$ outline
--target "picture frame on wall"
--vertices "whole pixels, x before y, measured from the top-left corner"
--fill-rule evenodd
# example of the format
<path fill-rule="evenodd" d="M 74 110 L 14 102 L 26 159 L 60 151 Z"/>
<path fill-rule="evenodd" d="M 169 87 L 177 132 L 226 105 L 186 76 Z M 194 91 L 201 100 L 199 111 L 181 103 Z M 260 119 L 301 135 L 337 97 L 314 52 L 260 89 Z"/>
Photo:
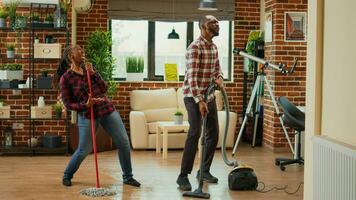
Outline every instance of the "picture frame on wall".
<path fill-rule="evenodd" d="M 273 25 L 272 21 L 273 19 L 272 12 L 267 12 L 266 14 L 265 12 L 264 28 L 265 31 L 264 36 L 264 41 L 267 42 L 272 42 L 273 40 L 272 36 L 273 32 Z"/>
<path fill-rule="evenodd" d="M 307 20 L 306 18 L 307 16 L 306 12 L 285 12 L 284 17 L 284 40 L 290 42 L 305 42 L 307 39 L 307 30 L 306 26 Z"/>

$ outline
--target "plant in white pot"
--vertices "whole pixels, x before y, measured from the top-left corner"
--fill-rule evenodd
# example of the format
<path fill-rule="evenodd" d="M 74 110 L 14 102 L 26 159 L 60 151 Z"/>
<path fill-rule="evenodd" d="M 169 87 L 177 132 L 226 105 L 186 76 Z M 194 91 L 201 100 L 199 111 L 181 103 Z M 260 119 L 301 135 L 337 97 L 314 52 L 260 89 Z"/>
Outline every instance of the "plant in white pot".
<path fill-rule="evenodd" d="M 144 75 L 143 73 L 144 69 L 144 58 L 139 56 L 133 56 L 131 57 L 127 57 L 126 60 L 126 68 L 127 76 L 126 80 L 129 81 L 143 81 Z"/>
<path fill-rule="evenodd" d="M 177 124 L 183 124 L 183 113 L 179 111 L 177 111 L 174 115 L 174 123 Z"/>
<path fill-rule="evenodd" d="M 7 58 L 11 58 L 10 59 L 15 57 L 15 45 L 13 44 L 8 44 L 6 45 L 7 51 Z"/>
<path fill-rule="evenodd" d="M 7 11 L 4 9 L 6 8 L 0 7 L 0 28 L 5 28 L 6 26 L 6 19 L 8 15 Z"/>
<path fill-rule="evenodd" d="M 23 74 L 22 65 L 20 64 L 0 64 L 0 80 L 8 80 L 10 81 L 15 79 L 20 80 L 24 79 L 23 78 Z"/>
<path fill-rule="evenodd" d="M 61 119 L 62 117 L 63 107 L 63 103 L 59 100 L 56 102 L 57 103 L 53 105 L 53 108 L 55 112 L 55 118 L 57 119 Z"/>

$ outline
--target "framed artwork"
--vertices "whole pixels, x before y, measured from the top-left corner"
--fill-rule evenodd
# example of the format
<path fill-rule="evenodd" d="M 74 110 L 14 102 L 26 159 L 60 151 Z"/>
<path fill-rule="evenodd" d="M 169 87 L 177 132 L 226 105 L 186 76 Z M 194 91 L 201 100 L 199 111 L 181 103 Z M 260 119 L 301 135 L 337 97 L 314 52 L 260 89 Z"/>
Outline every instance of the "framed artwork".
<path fill-rule="evenodd" d="M 306 18 L 306 12 L 285 12 L 284 19 L 284 40 L 289 42 L 294 41 L 300 41 L 305 42 L 306 40 L 307 35 L 306 24 L 307 23 Z"/>
<path fill-rule="evenodd" d="M 272 12 L 268 12 L 265 14 L 264 27 L 265 32 L 264 34 L 264 38 L 265 36 L 264 41 L 267 42 L 271 42 L 273 41 L 272 37 L 273 29 L 272 19 L 273 15 L 272 17 Z"/>

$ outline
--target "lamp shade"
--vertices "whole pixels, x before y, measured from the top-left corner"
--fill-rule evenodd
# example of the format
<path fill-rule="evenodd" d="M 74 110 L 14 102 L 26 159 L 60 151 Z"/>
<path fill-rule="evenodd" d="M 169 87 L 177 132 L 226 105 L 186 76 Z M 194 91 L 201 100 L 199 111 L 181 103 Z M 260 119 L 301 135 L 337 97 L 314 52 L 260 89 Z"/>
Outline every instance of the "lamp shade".
<path fill-rule="evenodd" d="M 178 33 L 176 33 L 174 28 L 173 28 L 171 33 L 168 34 L 168 39 L 179 39 L 179 37 Z"/>
<path fill-rule="evenodd" d="M 199 6 L 198 10 L 199 8 L 199 10 L 210 11 L 214 11 L 218 10 L 217 8 L 216 1 L 214 0 L 201 0 Z"/>

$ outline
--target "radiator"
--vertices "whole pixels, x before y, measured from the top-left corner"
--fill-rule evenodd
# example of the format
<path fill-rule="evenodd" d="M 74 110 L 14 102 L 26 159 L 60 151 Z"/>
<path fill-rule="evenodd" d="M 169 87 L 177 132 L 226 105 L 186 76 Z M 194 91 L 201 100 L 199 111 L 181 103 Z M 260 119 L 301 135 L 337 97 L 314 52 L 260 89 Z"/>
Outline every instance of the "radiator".
<path fill-rule="evenodd" d="M 356 200 L 356 148 L 350 145 L 344 144 L 325 137 L 313 137 L 313 157 L 314 161 L 313 170 L 313 186 L 314 190 L 313 195 L 313 200 Z"/>

